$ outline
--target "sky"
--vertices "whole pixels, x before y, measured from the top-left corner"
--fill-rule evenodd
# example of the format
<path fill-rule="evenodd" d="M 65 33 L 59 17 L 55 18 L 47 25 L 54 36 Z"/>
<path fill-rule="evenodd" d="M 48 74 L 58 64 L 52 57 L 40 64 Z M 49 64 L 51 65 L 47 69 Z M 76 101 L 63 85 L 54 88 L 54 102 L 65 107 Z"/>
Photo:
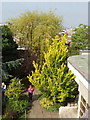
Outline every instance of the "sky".
<path fill-rule="evenodd" d="M 55 15 L 59 16 L 63 16 L 63 23 L 64 27 L 68 27 L 73 26 L 71 27 L 76 27 L 80 24 L 88 24 L 88 3 L 87 1 L 81 2 L 23 2 L 25 1 L 21 2 L 9 2 L 11 1 L 7 2 L 6 1 L 2 2 L 2 7 L 0 3 L 0 6 L 3 8 L 0 11 L 0 13 L 2 13 L 0 24 L 2 21 L 3 23 L 7 22 L 9 18 L 13 18 L 17 17 L 21 15 L 21 13 L 25 13 L 27 11 L 31 11 L 36 10 L 48 13 L 50 11 L 55 11 Z"/>

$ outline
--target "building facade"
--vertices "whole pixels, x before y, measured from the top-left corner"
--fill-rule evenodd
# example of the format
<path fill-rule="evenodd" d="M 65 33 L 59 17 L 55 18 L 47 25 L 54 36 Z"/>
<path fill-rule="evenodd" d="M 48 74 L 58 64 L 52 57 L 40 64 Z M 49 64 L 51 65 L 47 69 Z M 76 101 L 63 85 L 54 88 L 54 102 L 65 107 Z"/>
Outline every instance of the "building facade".
<path fill-rule="evenodd" d="M 79 86 L 78 91 L 79 89 L 79 93 L 78 106 L 78 113 L 77 118 L 89 118 L 90 116 L 89 117 L 90 113 L 90 98 L 89 100 L 90 96 L 90 70 L 89 66 L 90 62 L 89 64 L 90 55 L 88 52 L 87 55 L 85 50 L 83 54 L 83 50 L 81 53 L 81 55 L 77 55 L 75 56 L 69 57 L 68 62 L 68 66 L 70 70 L 75 74 L 73 75 L 77 75 L 76 76 L 75 80 Z"/>

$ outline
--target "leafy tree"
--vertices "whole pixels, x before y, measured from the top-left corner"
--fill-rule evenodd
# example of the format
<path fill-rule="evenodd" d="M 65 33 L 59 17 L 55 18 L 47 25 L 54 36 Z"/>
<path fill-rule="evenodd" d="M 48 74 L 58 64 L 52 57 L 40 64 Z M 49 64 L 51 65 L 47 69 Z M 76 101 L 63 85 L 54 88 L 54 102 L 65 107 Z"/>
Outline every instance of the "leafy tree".
<path fill-rule="evenodd" d="M 70 55 L 80 54 L 79 53 L 80 50 L 84 50 L 88 49 L 88 25 L 86 25 L 80 24 L 78 28 L 75 29 L 76 32 L 72 35 L 72 43 L 70 49 L 69 47 L 69 51 Z"/>
<path fill-rule="evenodd" d="M 37 61 L 41 66 L 43 62 L 43 52 L 47 50 L 46 39 L 47 38 L 49 38 L 51 44 L 52 40 L 51 38 L 55 36 L 56 34 L 62 30 L 62 18 L 55 15 L 54 14 L 53 12 L 45 13 L 40 12 L 42 13 L 40 13 L 36 11 L 32 11 L 34 12 L 27 12 L 23 14 L 19 17 L 14 19 L 10 19 L 12 20 L 8 23 L 10 23 L 10 27 L 14 34 L 16 38 L 16 41 L 18 38 L 18 42 L 19 46 L 23 47 L 29 50 L 30 52 L 31 59 L 33 55 L 37 58 L 32 60 L 37 60 Z"/>
<path fill-rule="evenodd" d="M 89 26 L 86 25 L 79 25 L 79 27 L 80 28 L 76 29 L 76 33 L 72 35 L 72 46 L 75 47 L 75 48 L 81 50 L 79 49 L 83 50 L 88 49 L 85 47 L 88 47 L 88 31 L 87 27 Z"/>
<path fill-rule="evenodd" d="M 35 68 L 35 72 L 32 72 L 32 73 L 31 77 L 29 74 L 28 78 L 29 80 L 41 93 L 43 95 L 47 98 L 53 101 L 54 102 L 62 102 L 60 103 L 68 102 L 67 99 L 75 98 L 75 97 L 77 93 L 77 87 L 78 87 L 75 81 L 74 80 L 75 77 L 73 73 L 68 69 L 66 63 L 67 65 L 67 57 L 68 49 L 66 45 L 65 46 L 66 41 L 66 37 L 64 36 L 62 39 L 62 41 L 60 41 L 58 36 L 56 36 L 52 43 L 48 48 L 48 52 L 44 54 L 45 61 L 43 65 L 41 70 L 39 66 L 37 63 L 33 62 Z"/>

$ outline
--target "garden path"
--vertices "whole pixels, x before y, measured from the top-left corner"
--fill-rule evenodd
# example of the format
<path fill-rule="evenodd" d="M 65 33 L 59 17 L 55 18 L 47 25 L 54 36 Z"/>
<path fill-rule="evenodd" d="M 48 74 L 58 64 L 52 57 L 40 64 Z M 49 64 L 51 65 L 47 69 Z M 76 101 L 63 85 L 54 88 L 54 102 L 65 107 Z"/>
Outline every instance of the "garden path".
<path fill-rule="evenodd" d="M 46 118 L 59 118 L 59 112 L 49 112 L 45 110 L 45 109 L 41 107 L 38 99 L 39 93 L 40 92 L 35 89 L 33 97 L 32 107 L 30 111 L 29 109 L 28 116 L 28 118 L 43 118 L 41 119 Z"/>

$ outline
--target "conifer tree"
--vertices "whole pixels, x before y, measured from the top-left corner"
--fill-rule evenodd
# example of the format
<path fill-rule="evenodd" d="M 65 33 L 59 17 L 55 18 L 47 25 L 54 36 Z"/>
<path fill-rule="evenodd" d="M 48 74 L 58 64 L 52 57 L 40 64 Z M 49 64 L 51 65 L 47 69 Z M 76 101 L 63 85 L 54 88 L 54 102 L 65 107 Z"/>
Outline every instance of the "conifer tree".
<path fill-rule="evenodd" d="M 19 68 L 21 67 L 21 63 L 25 60 L 23 58 L 19 59 L 18 58 L 19 56 L 17 48 L 18 46 L 14 40 L 13 39 L 12 33 L 9 27 L 5 25 L 4 26 L 0 26 L 1 34 L 2 37 L 0 38 L 0 42 L 2 42 L 2 56 L 1 54 L 2 62 L 2 68 L 1 66 L 2 72 L 2 79 L 3 81 L 7 81 L 9 82 L 11 77 L 12 78 L 15 76 L 19 76 L 21 75 L 17 74 L 17 71 L 21 70 Z"/>
<path fill-rule="evenodd" d="M 35 68 L 35 72 L 32 72 L 32 73 L 31 77 L 30 75 L 28 76 L 29 80 L 41 93 L 45 95 L 45 97 L 53 101 L 54 102 L 59 102 L 63 103 L 68 99 L 75 98 L 75 97 L 77 93 L 77 89 L 78 87 L 75 81 L 74 80 L 75 77 L 73 73 L 68 69 L 67 64 L 67 57 L 68 49 L 66 45 L 65 46 L 66 41 L 66 37 L 65 35 L 62 39 L 62 41 L 60 41 L 58 36 L 56 36 L 54 40 L 53 38 L 53 42 L 48 48 L 47 54 L 46 52 L 44 55 L 44 57 L 45 61 L 42 67 L 42 69 L 40 69 L 39 65 L 37 63 L 33 62 Z"/>

